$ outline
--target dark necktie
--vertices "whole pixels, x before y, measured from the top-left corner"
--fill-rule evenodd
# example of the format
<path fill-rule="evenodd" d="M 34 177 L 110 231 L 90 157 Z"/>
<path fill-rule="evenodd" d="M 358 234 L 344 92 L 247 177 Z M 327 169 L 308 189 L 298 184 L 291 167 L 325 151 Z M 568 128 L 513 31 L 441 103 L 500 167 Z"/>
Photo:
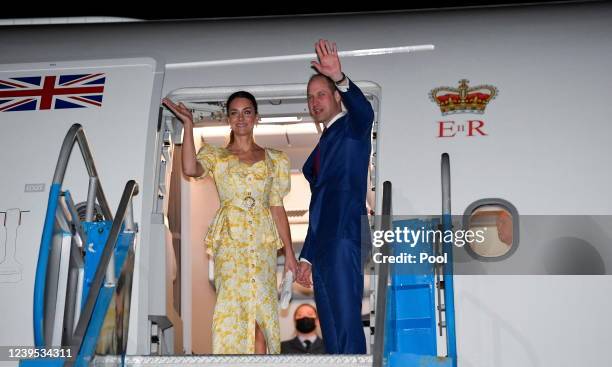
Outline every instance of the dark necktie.
<path fill-rule="evenodd" d="M 314 173 L 315 177 L 319 177 L 318 176 L 320 168 L 320 150 L 319 145 L 317 145 L 314 158 Z M 324 127 L 321 137 L 322 138 L 325 133 L 327 129 L 327 127 Z"/>
<path fill-rule="evenodd" d="M 312 343 L 310 340 L 304 340 L 305 348 L 306 351 L 308 352 Z"/>

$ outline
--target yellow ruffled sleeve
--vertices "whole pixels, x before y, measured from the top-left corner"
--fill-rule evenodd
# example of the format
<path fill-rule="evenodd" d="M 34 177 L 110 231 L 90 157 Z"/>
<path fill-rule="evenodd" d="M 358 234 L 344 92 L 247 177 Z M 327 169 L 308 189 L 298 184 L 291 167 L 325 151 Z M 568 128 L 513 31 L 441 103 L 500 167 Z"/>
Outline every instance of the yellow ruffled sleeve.
<path fill-rule="evenodd" d="M 202 175 L 195 179 L 201 179 L 205 177 L 210 173 L 214 171 L 217 159 L 217 151 L 214 146 L 204 143 L 197 153 L 196 155 L 196 159 L 202 167 L 204 171 Z"/>
<path fill-rule="evenodd" d="M 270 206 L 283 206 L 283 198 L 289 193 L 291 185 L 290 168 L 290 163 L 287 154 L 283 152 L 279 152 L 273 160 L 275 173 L 270 194 Z"/>

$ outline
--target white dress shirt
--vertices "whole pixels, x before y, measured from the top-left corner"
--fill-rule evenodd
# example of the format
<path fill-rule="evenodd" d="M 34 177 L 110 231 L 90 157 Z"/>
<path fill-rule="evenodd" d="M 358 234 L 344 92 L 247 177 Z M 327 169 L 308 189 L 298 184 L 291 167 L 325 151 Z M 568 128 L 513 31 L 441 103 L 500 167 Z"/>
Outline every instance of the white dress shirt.
<path fill-rule="evenodd" d="M 345 115 L 346 115 L 346 111 L 342 111 L 336 115 L 326 124 L 323 125 L 326 127 L 324 128 L 329 129 L 334 122 Z"/>
<path fill-rule="evenodd" d="M 310 347 L 311 346 L 313 345 L 317 338 L 317 335 L 313 335 L 309 337 L 305 337 L 301 335 L 298 335 L 298 338 L 304 347 L 305 349 L 306 347 L 305 340 L 309 340 L 311 343 Z"/>

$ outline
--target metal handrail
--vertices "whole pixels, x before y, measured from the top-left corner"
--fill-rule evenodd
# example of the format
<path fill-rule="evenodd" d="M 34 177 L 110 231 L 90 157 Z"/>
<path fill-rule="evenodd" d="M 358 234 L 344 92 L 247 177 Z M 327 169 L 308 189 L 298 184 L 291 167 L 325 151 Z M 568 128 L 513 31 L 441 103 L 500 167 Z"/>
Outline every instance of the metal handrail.
<path fill-rule="evenodd" d="M 70 344 L 70 346 L 80 349 L 85 336 L 86 330 L 92 317 L 97 298 L 106 276 L 117 240 L 124 224 L 128 227 L 133 223 L 133 218 L 129 218 L 132 213 L 132 197 L 138 195 L 138 185 L 134 180 L 130 180 L 126 185 L 121 198 L 115 219 L 113 221 L 108 239 L 105 244 L 100 261 L 96 270 L 85 305 L 82 311 Z M 112 282 L 107 277 L 106 283 Z"/>
<path fill-rule="evenodd" d="M 443 153 L 441 157 L 441 177 L 442 199 L 442 215 L 451 215 L 451 191 L 450 168 L 450 159 L 448 153 Z"/>
<path fill-rule="evenodd" d="M 55 217 L 62 185 L 69 159 L 75 143 L 78 143 L 90 178 L 99 183 L 98 175 L 83 128 L 80 124 L 73 124 L 65 136 L 60 152 L 50 190 L 47 209 L 36 270 L 34 293 L 34 304 L 33 313 L 35 346 L 40 348 L 45 347 L 44 326 L 45 288 L 52 238 L 54 233 Z M 96 195 L 90 195 L 89 200 L 98 200 L 105 220 L 112 220 L 112 215 L 101 184 L 96 184 Z"/>
<path fill-rule="evenodd" d="M 447 354 L 453 361 L 453 366 L 457 365 L 456 335 L 455 326 L 454 301 L 453 264 L 453 242 L 449 243 L 443 243 L 444 252 L 448 254 L 447 262 L 444 266 L 444 301 L 446 328 L 447 350 Z M 444 231 L 452 229 L 451 208 L 451 189 L 450 166 L 450 159 L 448 153 L 443 153 L 441 157 L 442 210 L 442 225 Z"/>
<path fill-rule="evenodd" d="M 53 179 L 53 184 L 62 184 L 71 153 L 73 149 L 75 142 L 78 143 L 87 170 L 90 178 L 99 179 L 93 159 L 82 125 L 78 124 L 73 124 L 65 136 L 60 152 Z M 96 196 L 102 210 L 105 220 L 112 220 L 112 214 L 100 183 L 96 184 Z"/>
<path fill-rule="evenodd" d="M 386 261 L 378 265 L 378 272 L 376 300 L 375 333 L 375 341 L 373 349 L 373 367 L 382 367 L 384 362 L 384 341 L 386 321 L 386 304 L 389 275 L 389 265 Z M 391 226 L 392 196 L 392 185 L 390 181 L 385 181 L 383 184 L 382 213 L 381 230 L 386 231 L 390 230 Z M 388 245 L 384 244 L 379 249 L 384 256 L 387 256 L 391 253 Z"/>

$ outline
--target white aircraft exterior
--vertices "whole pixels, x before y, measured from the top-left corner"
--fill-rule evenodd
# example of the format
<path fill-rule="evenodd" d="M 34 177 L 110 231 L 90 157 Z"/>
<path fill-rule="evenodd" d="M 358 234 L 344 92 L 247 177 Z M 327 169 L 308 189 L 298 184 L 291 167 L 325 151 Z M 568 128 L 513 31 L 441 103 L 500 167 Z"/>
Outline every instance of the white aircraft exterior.
<path fill-rule="evenodd" d="M 173 322 L 167 353 L 206 353 L 209 329 L 212 291 L 207 280 L 207 263 L 201 240 L 216 204 L 212 184 L 187 180 L 171 167 L 182 138 L 181 126 L 167 110 L 160 110 L 163 96 L 188 104 L 201 119 L 197 135 L 222 145 L 228 129 L 218 120 L 220 104 L 232 91 L 243 89 L 253 92 L 260 102 L 263 117 L 284 117 L 276 124 L 258 126 L 258 143 L 289 152 L 294 172 L 293 190 L 287 202 L 298 245 L 306 224 L 309 191 L 298 172 L 320 134 L 309 119 L 305 102 L 306 81 L 313 72 L 309 65 L 314 42 L 323 37 L 335 41 L 341 51 L 387 49 L 381 54 L 342 57 L 344 73 L 364 90 L 376 112 L 372 183 L 377 195 L 372 205 L 380 215 L 382 182 L 392 182 L 393 214 L 414 217 L 441 215 L 440 156 L 450 154 L 452 214 L 461 216 L 482 202 L 494 205 L 512 204 L 521 221 L 520 241 L 506 259 L 482 262 L 457 247 L 454 283 L 458 366 L 600 366 L 612 364 L 608 349 L 612 324 L 606 316 L 612 306 L 612 262 L 611 127 L 609 103 L 612 95 L 612 3 L 586 3 L 344 15 L 66 25 L 0 27 L 0 145 L 2 149 L 0 191 L 0 252 L 0 345 L 33 345 L 32 312 L 35 272 L 51 181 L 64 135 L 75 122 L 83 126 L 111 209 L 116 210 L 125 183 L 133 178 L 141 190 L 134 200 L 134 215 L 138 228 L 127 354 L 151 354 L 151 315 L 164 316 Z M 78 203 L 87 199 L 88 178 L 81 160 L 75 151 L 68 167 L 64 184 Z M 454 89 L 483 94 L 486 101 L 469 110 L 445 108 L 438 103 Z M 2 92 L 15 90 L 37 91 L 14 98 Z M 170 186 L 179 184 L 180 194 L 172 204 Z M 544 216 L 539 227 L 532 226 L 531 216 Z M 68 95 L 58 90 L 71 86 L 78 90 Z M 363 307 L 374 307 L 367 294 Z M 488 275 L 468 275 L 473 268 Z M 174 249 L 172 239 L 180 237 L 180 245 Z"/>

